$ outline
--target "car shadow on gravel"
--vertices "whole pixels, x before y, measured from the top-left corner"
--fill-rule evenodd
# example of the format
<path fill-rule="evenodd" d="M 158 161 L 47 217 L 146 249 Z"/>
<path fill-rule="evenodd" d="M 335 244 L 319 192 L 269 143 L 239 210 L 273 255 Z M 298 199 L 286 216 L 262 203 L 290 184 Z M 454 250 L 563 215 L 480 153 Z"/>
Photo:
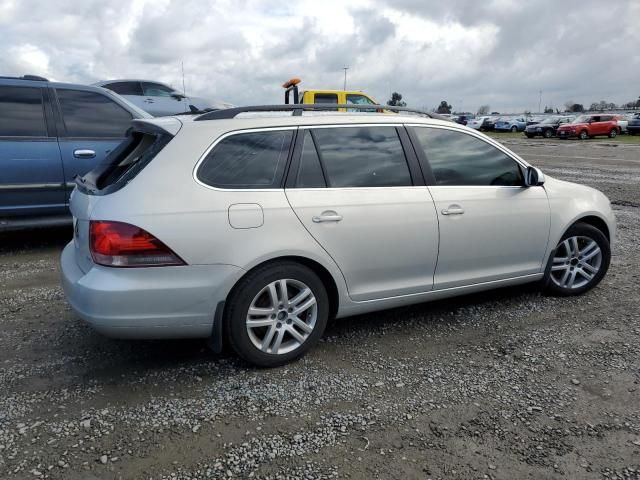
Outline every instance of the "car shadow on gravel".
<path fill-rule="evenodd" d="M 30 229 L 18 231 L 0 232 L 0 253 L 17 252 L 23 252 L 48 248 L 60 248 L 60 251 L 73 237 L 73 231 L 70 225 L 63 227 L 35 229 Z"/>

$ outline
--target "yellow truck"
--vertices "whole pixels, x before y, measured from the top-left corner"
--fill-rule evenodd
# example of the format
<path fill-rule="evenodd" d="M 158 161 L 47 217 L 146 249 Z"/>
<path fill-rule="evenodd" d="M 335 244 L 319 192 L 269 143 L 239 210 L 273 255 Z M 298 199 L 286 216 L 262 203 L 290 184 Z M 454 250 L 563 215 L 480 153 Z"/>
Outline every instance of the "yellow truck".
<path fill-rule="evenodd" d="M 283 88 L 285 88 L 285 104 L 346 104 L 369 105 L 375 105 L 379 104 L 371 97 L 362 91 L 334 90 L 317 89 L 300 91 L 298 86 L 301 81 L 299 78 L 293 78 L 283 84 Z M 340 107 L 339 111 L 347 111 L 348 109 Z M 359 111 L 368 111 L 360 109 Z"/>

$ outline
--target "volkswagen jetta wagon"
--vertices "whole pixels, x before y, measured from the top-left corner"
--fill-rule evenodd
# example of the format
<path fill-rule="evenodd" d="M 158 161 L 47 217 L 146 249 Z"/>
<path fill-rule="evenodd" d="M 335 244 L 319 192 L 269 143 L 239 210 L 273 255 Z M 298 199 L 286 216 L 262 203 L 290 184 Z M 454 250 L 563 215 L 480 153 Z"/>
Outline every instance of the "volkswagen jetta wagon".
<path fill-rule="evenodd" d="M 506 286 L 535 282 L 556 295 L 578 295 L 597 285 L 608 269 L 615 222 L 608 198 L 593 188 L 552 179 L 497 142 L 460 124 L 401 112 L 397 114 L 304 112 L 309 106 L 288 106 L 295 114 L 242 113 L 252 108 L 237 108 L 190 117 L 133 120 L 128 139 L 97 168 L 77 180 L 71 201 L 75 233 L 61 256 L 63 286 L 69 302 L 77 314 L 105 335 L 123 338 L 208 337 L 215 350 L 227 341 L 242 358 L 261 366 L 277 366 L 302 355 L 318 341 L 329 318 L 337 318 Z"/>

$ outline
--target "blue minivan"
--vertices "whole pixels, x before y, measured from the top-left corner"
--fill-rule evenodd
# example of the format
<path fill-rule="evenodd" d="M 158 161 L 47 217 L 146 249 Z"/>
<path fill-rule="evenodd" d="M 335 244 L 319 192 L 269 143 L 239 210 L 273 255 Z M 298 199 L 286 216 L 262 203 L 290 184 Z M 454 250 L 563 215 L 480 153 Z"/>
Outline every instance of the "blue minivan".
<path fill-rule="evenodd" d="M 99 164 L 107 154 L 121 143 L 133 118 L 151 118 L 148 114 L 113 92 L 97 87 L 50 82 L 43 78 L 34 76 L 25 76 L 18 78 L 0 77 L 0 231 L 12 230 L 27 227 L 63 224 L 72 221 L 68 209 L 69 196 L 74 187 L 74 176 L 85 173 Z"/>

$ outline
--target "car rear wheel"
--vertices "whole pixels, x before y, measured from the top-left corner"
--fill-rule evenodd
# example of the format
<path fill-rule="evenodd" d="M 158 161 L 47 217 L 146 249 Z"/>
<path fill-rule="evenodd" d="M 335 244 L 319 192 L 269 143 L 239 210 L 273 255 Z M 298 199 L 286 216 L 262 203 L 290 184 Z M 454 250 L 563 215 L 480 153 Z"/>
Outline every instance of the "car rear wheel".
<path fill-rule="evenodd" d="M 550 293 L 563 296 L 579 295 L 593 288 L 602 280 L 608 269 L 611 255 L 609 242 L 606 237 L 599 229 L 584 223 L 577 223 L 568 229 L 559 242 L 553 255 L 550 259 L 547 268 L 546 288 Z"/>
<path fill-rule="evenodd" d="M 283 365 L 304 354 L 319 340 L 326 326 L 329 312 L 329 304 L 327 292 L 322 282 L 312 270 L 302 265 L 292 262 L 280 262 L 268 265 L 249 274 L 235 287 L 227 302 L 228 307 L 225 316 L 225 326 L 231 346 L 246 361 L 262 367 L 273 367 Z"/>
<path fill-rule="evenodd" d="M 550 129 L 546 129 L 543 134 L 545 138 L 551 138 L 553 135 L 553 131 Z"/>
<path fill-rule="evenodd" d="M 582 130 L 579 135 L 579 139 L 584 140 L 585 140 L 590 137 L 589 136 L 586 130 Z"/>
<path fill-rule="evenodd" d="M 618 132 L 617 131 L 616 129 L 611 129 L 608 136 L 610 137 L 608 138 L 614 138 L 616 137 Z"/>
<path fill-rule="evenodd" d="M 514 133 L 518 132 L 517 131 L 517 127 L 516 126 L 512 126 L 511 128 L 511 132 Z"/>

